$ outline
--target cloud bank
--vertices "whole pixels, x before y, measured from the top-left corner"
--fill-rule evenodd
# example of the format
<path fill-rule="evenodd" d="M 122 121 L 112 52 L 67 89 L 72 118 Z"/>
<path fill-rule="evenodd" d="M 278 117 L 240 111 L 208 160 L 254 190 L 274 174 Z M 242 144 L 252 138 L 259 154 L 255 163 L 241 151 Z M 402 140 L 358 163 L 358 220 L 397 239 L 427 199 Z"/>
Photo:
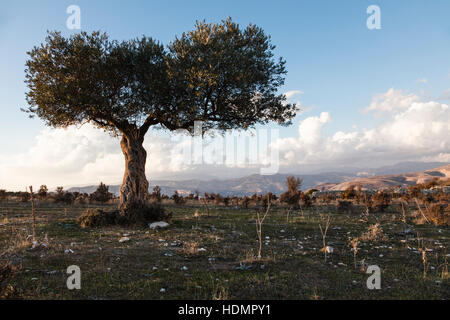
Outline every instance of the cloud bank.
<path fill-rule="evenodd" d="M 323 129 L 332 121 L 332 114 L 325 112 L 303 119 L 298 125 L 298 136 L 278 139 L 270 143 L 270 148 L 277 148 L 279 153 L 279 169 L 283 172 L 300 172 L 308 169 L 335 168 L 348 166 L 375 167 L 400 161 L 431 161 L 450 162 L 450 105 L 433 101 L 422 101 L 417 95 L 390 88 L 386 93 L 376 95 L 369 106 L 364 110 L 368 113 L 383 117 L 380 125 L 372 128 L 358 130 L 354 129 L 339 131 L 327 136 Z M 0 187 L 12 190 L 24 190 L 26 186 L 46 184 L 50 187 L 96 184 L 102 181 L 108 184 L 121 183 L 124 167 L 124 159 L 120 149 L 119 140 L 90 125 L 86 125 L 79 128 L 72 127 L 65 129 L 45 129 L 37 136 L 35 145 L 26 153 L 4 156 L 0 156 Z M 148 158 L 146 170 L 149 178 L 165 178 L 171 175 L 178 176 L 203 178 L 214 177 L 225 178 L 235 175 L 242 175 L 259 172 L 255 166 L 234 168 L 224 165 L 194 165 L 183 162 L 181 158 L 171 152 L 176 148 L 180 149 L 186 141 L 174 139 L 163 133 L 151 131 L 146 137 L 144 145 L 148 153 Z M 293 97 L 301 91 L 291 91 L 288 96 Z M 268 163 L 263 159 L 260 163 Z"/>
<path fill-rule="evenodd" d="M 346 131 L 339 131 L 330 136 L 325 136 L 322 129 L 331 119 L 331 115 L 325 112 L 319 116 L 306 118 L 298 125 L 298 138 L 290 138 L 280 139 L 271 147 L 280 149 L 280 166 L 292 168 L 300 166 L 377 166 L 398 161 L 435 161 L 450 162 L 450 109 L 448 105 L 433 101 L 422 102 L 416 94 L 406 94 L 399 90 L 389 89 L 386 93 L 375 96 L 371 104 L 364 110 L 377 114 L 389 114 L 379 126 L 369 129 Z"/>

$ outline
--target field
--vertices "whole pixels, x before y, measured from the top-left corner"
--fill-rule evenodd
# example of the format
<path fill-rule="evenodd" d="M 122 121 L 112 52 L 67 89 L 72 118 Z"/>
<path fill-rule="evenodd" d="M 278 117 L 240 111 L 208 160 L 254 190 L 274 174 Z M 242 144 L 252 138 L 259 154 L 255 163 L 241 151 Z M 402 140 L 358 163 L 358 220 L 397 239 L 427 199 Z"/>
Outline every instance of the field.
<path fill-rule="evenodd" d="M 110 227 L 97 229 L 83 229 L 76 222 L 76 218 L 86 209 L 86 205 L 63 206 L 43 203 L 37 206 L 36 237 L 41 245 L 31 250 L 31 204 L 18 202 L 5 202 L 0 204 L 0 262 L 9 261 L 20 268 L 6 289 L 8 297 L 24 299 L 284 299 L 449 299 L 448 263 L 450 239 L 450 228 L 430 224 L 414 225 L 409 215 L 405 224 L 399 211 L 366 216 L 355 213 L 337 213 L 318 205 L 306 210 L 289 212 L 284 208 L 273 206 L 262 226 L 262 247 L 261 258 L 256 258 L 259 245 L 255 220 L 257 208 L 241 209 L 210 206 L 208 216 L 203 207 L 168 205 L 166 209 L 174 213 L 170 227 L 163 229 Z M 69 290 L 66 285 L 67 269 L 72 264 L 81 268 L 81 290 Z M 369 265 L 378 265 L 381 270 L 381 290 L 368 290 L 366 283 L 369 276 L 366 272 Z M 324 241 L 330 254 L 320 250 L 325 246 L 319 224 L 324 232 L 328 216 L 331 221 Z M 350 239 L 357 237 L 360 241 L 351 244 Z M 118 242 L 123 236 L 130 240 Z M 113 206 L 91 206 L 104 208 Z"/>

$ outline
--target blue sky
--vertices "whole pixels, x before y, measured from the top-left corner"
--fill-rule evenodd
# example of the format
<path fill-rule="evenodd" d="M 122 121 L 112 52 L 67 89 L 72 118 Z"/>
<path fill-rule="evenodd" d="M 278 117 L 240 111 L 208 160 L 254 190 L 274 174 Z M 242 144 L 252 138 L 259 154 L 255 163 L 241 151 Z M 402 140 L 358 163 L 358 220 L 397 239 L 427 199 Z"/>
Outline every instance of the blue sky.
<path fill-rule="evenodd" d="M 307 108 L 305 112 L 296 119 L 294 125 L 281 131 L 281 137 L 297 136 L 298 124 L 307 117 L 319 116 L 321 112 L 330 112 L 332 120 L 323 130 L 330 135 L 338 131 L 349 131 L 355 124 L 359 128 L 373 128 L 387 119 L 360 112 L 371 103 L 373 97 L 392 88 L 419 95 L 427 101 L 435 100 L 450 88 L 450 19 L 450 1 L 366 1 L 362 0 L 330 1 L 198 1 L 106 1 L 100 0 L 92 1 L 15 1 L 2 1 L 2 9 L 0 13 L 0 35 L 3 43 L 0 52 L 0 113 L 0 134 L 3 138 L 0 158 L 4 159 L 12 154 L 27 153 L 36 143 L 35 138 L 45 127 L 40 119 L 30 119 L 18 109 L 25 106 L 24 65 L 27 57 L 26 51 L 43 42 L 47 30 L 58 30 L 67 35 L 74 31 L 66 29 L 67 7 L 73 4 L 81 7 L 81 26 L 84 31 L 101 30 L 107 32 L 114 39 L 128 39 L 146 34 L 166 44 L 182 32 L 192 29 L 196 20 L 215 22 L 230 16 L 243 27 L 250 22 L 262 27 L 272 37 L 272 42 L 277 46 L 276 53 L 287 60 L 288 73 L 283 91 L 300 90 L 304 93 L 295 97 Z M 373 3 L 381 8 L 381 30 L 368 30 L 366 26 L 366 8 Z"/>

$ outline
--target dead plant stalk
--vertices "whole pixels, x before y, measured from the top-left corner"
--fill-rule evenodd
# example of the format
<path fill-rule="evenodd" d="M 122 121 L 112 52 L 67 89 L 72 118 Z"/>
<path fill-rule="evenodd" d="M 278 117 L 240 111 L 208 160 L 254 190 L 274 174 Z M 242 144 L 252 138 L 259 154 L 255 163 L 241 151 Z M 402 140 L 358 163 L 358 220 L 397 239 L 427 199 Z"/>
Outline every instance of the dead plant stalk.
<path fill-rule="evenodd" d="M 33 191 L 33 187 L 31 186 L 29 187 L 31 200 L 32 212 L 31 210 L 32 218 L 32 234 L 33 244 L 36 240 L 35 228 L 36 226 L 35 209 L 34 195 Z"/>
<path fill-rule="evenodd" d="M 257 211 L 256 222 L 256 229 L 259 243 L 258 252 L 258 259 L 261 259 L 262 247 L 263 242 L 262 237 L 262 227 L 263 223 L 267 216 L 270 210 L 271 204 L 271 200 L 269 197 L 267 208 L 263 216 L 262 217 L 259 211 Z"/>
<path fill-rule="evenodd" d="M 325 224 L 324 228 L 323 229 L 321 224 L 319 224 L 320 231 L 322 235 L 323 245 L 323 249 L 325 257 L 325 263 L 327 259 L 327 249 L 328 249 L 326 245 L 326 240 L 327 232 L 329 228 L 330 222 L 330 217 L 329 215 Z"/>

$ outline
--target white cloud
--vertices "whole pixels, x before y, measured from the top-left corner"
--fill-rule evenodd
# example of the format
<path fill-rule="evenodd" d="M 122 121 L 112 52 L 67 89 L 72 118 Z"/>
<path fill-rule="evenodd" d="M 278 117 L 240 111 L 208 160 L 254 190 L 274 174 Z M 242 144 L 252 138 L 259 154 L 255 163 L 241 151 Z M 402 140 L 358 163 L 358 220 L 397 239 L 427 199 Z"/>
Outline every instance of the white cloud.
<path fill-rule="evenodd" d="M 122 180 L 124 169 L 124 158 L 121 151 L 119 139 L 112 137 L 108 134 L 90 125 L 85 125 L 80 128 L 72 127 L 65 129 L 45 129 L 37 136 L 35 145 L 26 153 L 0 158 L 0 188 L 6 186 L 10 189 L 21 190 L 30 185 L 38 186 L 45 183 L 50 187 L 73 185 L 80 185 L 103 182 L 108 183 L 117 183 Z M 148 158 L 146 170 L 148 174 L 155 174 L 167 172 L 176 172 L 183 169 L 176 159 L 172 159 L 170 151 L 175 144 L 171 139 L 152 131 L 147 135 L 144 145 L 148 154 Z"/>
<path fill-rule="evenodd" d="M 297 95 L 303 94 L 303 92 L 299 90 L 291 90 L 293 91 L 289 91 L 285 93 L 285 95 L 288 100 L 292 98 Z"/>
<path fill-rule="evenodd" d="M 390 89 L 386 93 L 375 96 L 369 111 L 388 112 L 388 117 L 378 126 L 368 129 L 359 129 L 355 126 L 348 130 L 342 130 L 327 135 L 323 129 L 332 121 L 332 116 L 328 111 L 306 118 L 298 124 L 298 136 L 273 140 L 271 147 L 278 148 L 280 158 L 279 169 L 284 172 L 347 166 L 375 167 L 399 161 L 450 161 L 450 106 L 434 101 L 421 101 L 417 95 L 404 93 L 399 90 Z M 119 183 L 123 179 L 124 159 L 120 149 L 119 140 L 90 125 L 86 125 L 80 128 L 71 127 L 67 129 L 45 129 L 36 138 L 36 143 L 27 153 L 4 156 L 0 156 L 0 188 L 15 190 L 24 190 L 26 186 L 46 184 L 50 187 L 93 184 L 103 181 L 108 184 Z M 175 175 L 190 178 L 222 178 L 260 172 L 257 164 L 228 167 L 224 164 L 194 165 L 185 162 L 179 154 L 171 152 L 175 149 L 180 150 L 189 141 L 173 139 L 173 135 L 152 131 L 146 137 L 144 145 L 148 154 L 146 171 L 149 179 L 156 179 Z M 219 159 L 223 157 L 218 149 L 218 155 L 204 154 L 204 159 Z M 222 141 L 216 139 L 209 150 L 215 150 L 214 145 L 220 149 Z M 267 164 L 269 160 L 258 157 L 259 163 Z"/>
<path fill-rule="evenodd" d="M 330 136 L 322 135 L 322 129 L 330 120 L 330 114 L 322 113 L 320 117 L 310 117 L 303 120 L 299 125 L 299 138 L 290 138 L 280 139 L 271 147 L 278 147 L 281 159 L 281 166 L 287 168 L 314 166 L 379 166 L 389 162 L 410 160 L 421 161 L 448 161 L 450 157 L 450 109 L 448 105 L 432 101 L 426 102 L 418 102 L 418 97 L 412 94 L 406 95 L 391 88 L 386 94 L 378 95 L 370 110 L 378 110 L 395 112 L 394 116 L 386 120 L 380 125 L 374 128 L 363 130 L 339 131 Z"/>
<path fill-rule="evenodd" d="M 393 113 L 402 111 L 410 107 L 412 103 L 420 101 L 419 95 L 411 94 L 406 94 L 401 90 L 396 90 L 392 88 L 385 93 L 376 95 L 373 99 L 370 105 L 363 110 L 369 112 L 374 111 L 378 113 L 388 112 L 389 113 Z"/>

